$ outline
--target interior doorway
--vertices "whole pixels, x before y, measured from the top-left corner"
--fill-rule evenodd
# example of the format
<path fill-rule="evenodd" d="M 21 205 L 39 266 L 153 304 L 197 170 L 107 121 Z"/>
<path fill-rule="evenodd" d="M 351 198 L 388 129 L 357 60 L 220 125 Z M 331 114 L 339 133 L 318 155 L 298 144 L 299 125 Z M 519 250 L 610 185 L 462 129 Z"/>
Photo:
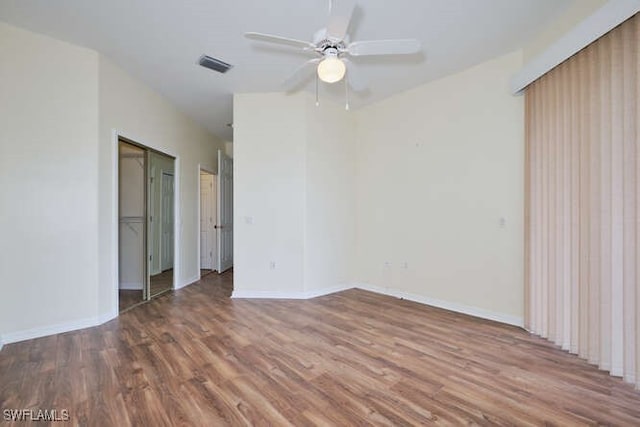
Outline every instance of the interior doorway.
<path fill-rule="evenodd" d="M 174 158 L 120 137 L 118 144 L 118 170 L 119 242 L 118 249 L 119 253 L 118 286 L 119 308 L 121 312 L 173 289 L 174 285 L 174 261 L 175 163 Z"/>
<path fill-rule="evenodd" d="M 217 251 L 217 194 L 216 175 L 201 168 L 200 173 L 200 263 L 201 277 L 219 269 L 217 263 L 218 258 Z"/>
<path fill-rule="evenodd" d="M 218 222 L 216 226 L 218 238 L 218 272 L 223 273 L 233 267 L 233 159 L 218 149 L 217 201 Z"/>
<path fill-rule="evenodd" d="M 214 174 L 200 167 L 199 174 L 200 206 L 200 253 L 199 260 L 201 277 L 215 271 L 220 274 L 232 269 L 233 265 L 233 159 L 218 149 L 217 157 L 218 173 Z"/>

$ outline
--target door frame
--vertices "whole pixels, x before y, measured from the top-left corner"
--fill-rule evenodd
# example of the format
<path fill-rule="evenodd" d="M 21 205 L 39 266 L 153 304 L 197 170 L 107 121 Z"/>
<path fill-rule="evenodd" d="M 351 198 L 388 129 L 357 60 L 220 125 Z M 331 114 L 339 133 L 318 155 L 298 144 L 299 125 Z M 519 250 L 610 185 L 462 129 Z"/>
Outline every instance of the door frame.
<path fill-rule="evenodd" d="M 201 231 L 202 233 L 201 224 L 201 210 L 202 206 L 201 187 L 201 178 L 200 180 L 201 171 L 212 175 L 214 180 L 214 187 L 217 183 L 217 174 L 205 167 L 198 163 L 197 176 L 197 192 L 198 196 L 197 217 L 198 241 L 197 255 L 198 263 L 198 281 L 202 278 L 201 272 L 202 268 L 201 259 Z M 217 265 L 217 257 L 213 261 L 214 267 L 213 271 L 219 271 L 219 265 Z M 215 243 L 217 246 L 217 228 L 216 233 Z M 216 223 L 217 221 L 217 210 L 216 212 Z"/>
<path fill-rule="evenodd" d="M 174 161 L 174 262 L 173 289 L 179 289 L 178 277 L 181 270 L 181 261 L 178 255 L 181 242 L 181 238 L 179 201 L 180 197 L 180 172 L 181 168 L 180 157 L 173 151 L 130 134 L 117 129 L 112 129 L 111 148 L 112 164 L 111 171 L 112 175 L 111 192 L 112 211 L 111 216 L 111 249 L 112 263 L 111 267 L 112 277 L 112 305 L 111 319 L 119 316 L 119 214 L 119 156 L 118 149 L 120 140 L 142 148 L 173 157 Z"/>
<path fill-rule="evenodd" d="M 160 214 L 158 215 L 160 219 L 160 236 L 159 247 L 160 269 L 161 273 L 168 270 L 163 270 L 163 263 L 164 255 L 162 239 L 163 238 L 164 228 L 163 226 L 164 222 L 164 213 L 163 209 L 164 191 L 164 180 L 165 176 L 172 176 L 173 185 L 173 189 L 172 194 L 174 205 L 174 215 L 175 213 L 175 175 L 173 171 L 167 171 L 161 168 L 160 195 Z M 174 256 L 173 263 L 175 266 L 175 247 L 174 250 Z M 175 235 L 175 220 L 173 230 Z M 175 245 L 175 238 L 174 243 Z M 175 290 L 175 284 L 174 287 Z"/>

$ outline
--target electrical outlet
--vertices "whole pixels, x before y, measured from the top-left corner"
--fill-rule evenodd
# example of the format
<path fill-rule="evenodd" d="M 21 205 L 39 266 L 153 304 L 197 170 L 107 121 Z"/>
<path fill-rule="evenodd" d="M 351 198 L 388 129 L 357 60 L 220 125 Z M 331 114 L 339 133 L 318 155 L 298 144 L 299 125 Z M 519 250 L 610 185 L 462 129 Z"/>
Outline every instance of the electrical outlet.
<path fill-rule="evenodd" d="M 276 263 L 275 261 L 271 261 L 269 265 L 271 270 L 275 270 L 276 268 Z"/>
<path fill-rule="evenodd" d="M 406 261 L 401 264 L 402 269 L 408 269 L 408 261 L 407 263 Z"/>

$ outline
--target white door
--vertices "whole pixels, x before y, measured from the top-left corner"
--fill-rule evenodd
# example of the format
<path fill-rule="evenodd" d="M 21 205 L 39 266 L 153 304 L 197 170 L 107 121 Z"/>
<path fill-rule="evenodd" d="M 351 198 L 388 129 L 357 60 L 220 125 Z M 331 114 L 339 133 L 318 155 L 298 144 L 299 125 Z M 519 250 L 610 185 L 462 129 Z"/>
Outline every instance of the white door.
<path fill-rule="evenodd" d="M 215 198 L 214 175 L 207 173 L 202 173 L 200 177 L 201 178 L 200 187 L 201 197 L 200 228 L 201 258 L 200 263 L 201 269 L 208 269 L 213 270 L 217 269 L 215 262 L 217 262 L 217 247 L 215 226 L 216 222 Z"/>
<path fill-rule="evenodd" d="M 160 247 L 155 240 L 158 239 L 157 232 L 161 228 L 157 225 L 158 219 L 156 213 L 156 199 L 159 195 L 156 189 L 158 187 L 156 179 L 156 171 L 157 167 L 154 163 L 154 153 L 149 153 L 148 182 L 147 192 L 148 194 L 147 217 L 147 225 L 148 233 L 147 246 L 148 250 L 147 259 L 149 264 L 148 269 L 151 275 L 155 275 L 161 273 L 161 269 L 160 260 L 158 254 L 154 254 L 154 248 Z"/>
<path fill-rule="evenodd" d="M 218 259 L 219 273 L 222 273 L 233 266 L 233 160 L 218 150 L 218 171 L 217 188 L 218 186 L 217 201 L 218 219 L 216 227 L 218 231 Z"/>
<path fill-rule="evenodd" d="M 174 240 L 174 178 L 172 174 L 163 171 L 162 176 L 161 201 L 161 243 L 160 247 L 161 265 L 161 270 L 165 271 L 173 268 Z"/>

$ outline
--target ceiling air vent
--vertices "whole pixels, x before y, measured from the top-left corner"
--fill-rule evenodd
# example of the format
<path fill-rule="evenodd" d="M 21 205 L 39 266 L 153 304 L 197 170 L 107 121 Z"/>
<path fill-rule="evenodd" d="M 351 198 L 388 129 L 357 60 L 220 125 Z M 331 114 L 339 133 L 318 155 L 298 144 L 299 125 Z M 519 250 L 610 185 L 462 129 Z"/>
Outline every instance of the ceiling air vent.
<path fill-rule="evenodd" d="M 204 67 L 221 73 L 225 73 L 234 66 L 215 58 L 206 55 L 202 55 L 199 60 L 199 65 Z"/>

